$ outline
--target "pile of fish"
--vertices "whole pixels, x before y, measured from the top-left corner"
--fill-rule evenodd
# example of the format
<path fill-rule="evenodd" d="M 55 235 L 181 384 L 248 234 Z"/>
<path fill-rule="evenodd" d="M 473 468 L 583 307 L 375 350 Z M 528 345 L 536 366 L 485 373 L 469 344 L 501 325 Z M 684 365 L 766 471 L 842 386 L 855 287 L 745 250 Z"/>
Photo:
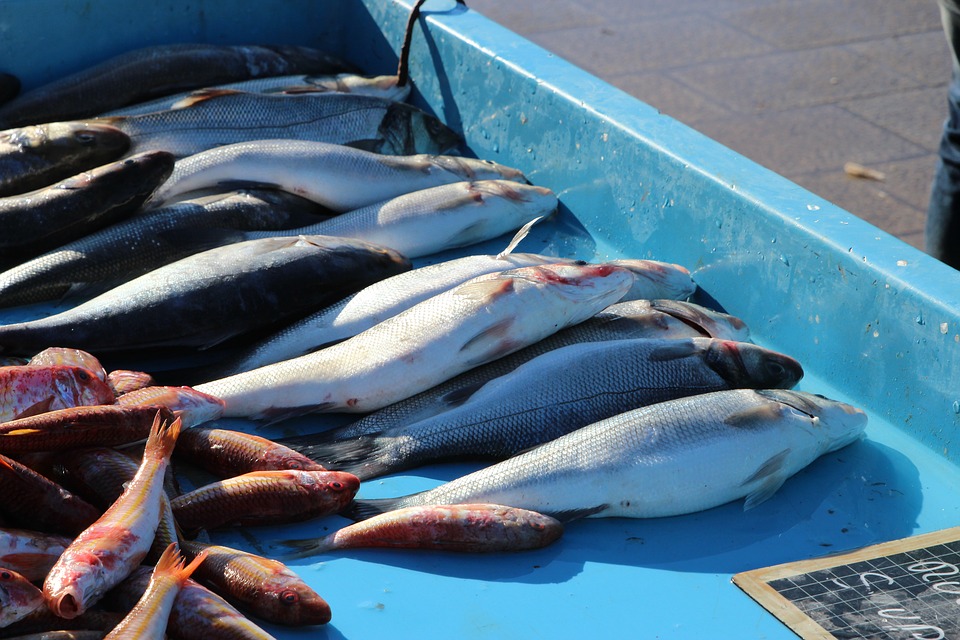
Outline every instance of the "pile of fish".
<path fill-rule="evenodd" d="M 820 456 L 858 439 L 867 421 L 862 410 L 793 388 L 803 376 L 800 362 L 752 343 L 742 320 L 686 301 L 698 286 L 683 266 L 638 258 L 596 262 L 514 251 L 532 224 L 549 225 L 558 197 L 511 167 L 454 154 L 459 136 L 434 117 L 402 102 L 410 89 L 396 76 L 365 77 L 324 53 L 300 48 L 180 46 L 141 49 L 0 104 L 0 307 L 24 307 L 27 319 L 0 325 L 0 440 L 0 634 L 67 627 L 98 630 L 107 637 L 270 638 L 249 616 L 276 625 L 326 624 L 332 615 L 329 603 L 278 560 L 206 542 L 209 529 L 297 522 L 341 513 L 358 521 L 322 538 L 273 541 L 281 553 L 294 557 L 365 546 L 492 552 L 539 548 L 558 540 L 566 523 L 585 517 L 657 517 L 690 513 L 743 498 L 748 509 L 771 497 L 786 480 Z M 491 465 L 420 494 L 377 500 L 355 498 L 364 480 L 448 459 L 487 459 Z M 345 427 L 275 440 L 207 424 L 226 416 L 267 423 L 322 412 L 357 414 Z M 105 370 L 98 357 L 147 363 L 169 354 L 198 362 L 180 374 L 193 386 L 163 386 L 154 381 L 166 371 Z M 446 258 L 437 254 L 501 238 L 504 252 Z M 176 482 L 185 468 L 206 480 L 186 492 Z M 130 93 L 103 90 L 102 82 L 122 84 Z"/>

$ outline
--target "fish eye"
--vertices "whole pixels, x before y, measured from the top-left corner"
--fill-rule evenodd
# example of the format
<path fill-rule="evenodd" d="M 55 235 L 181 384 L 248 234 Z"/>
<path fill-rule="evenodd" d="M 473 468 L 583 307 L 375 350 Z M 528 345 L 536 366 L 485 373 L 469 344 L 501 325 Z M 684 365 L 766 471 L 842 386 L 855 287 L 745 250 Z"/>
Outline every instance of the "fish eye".
<path fill-rule="evenodd" d="M 84 369 L 79 369 L 76 374 L 78 379 L 82 382 L 86 382 L 90 380 L 91 373 Z"/>
<path fill-rule="evenodd" d="M 291 606 L 298 604 L 299 600 L 300 600 L 299 595 L 296 591 L 288 589 L 281 592 L 279 596 L 279 600 L 282 604 Z"/>
<path fill-rule="evenodd" d="M 532 521 L 534 522 L 530 522 L 530 526 L 534 529 L 540 531 L 544 531 L 545 527 L 544 523 L 537 521 Z"/>
<path fill-rule="evenodd" d="M 82 144 L 89 144 L 95 142 L 96 138 L 95 134 L 92 131 L 82 130 L 75 132 L 74 136 L 77 141 Z"/>
<path fill-rule="evenodd" d="M 0 580 L 12 580 L 13 578 L 13 574 L 11 571 L 7 570 L 0 570 Z"/>
<path fill-rule="evenodd" d="M 772 361 L 768 363 L 768 369 L 771 374 L 778 376 L 782 376 L 786 371 L 783 365 L 778 362 Z"/>
<path fill-rule="evenodd" d="M 337 481 L 335 481 L 330 483 L 331 488 L 338 491 L 344 488 L 344 486 L 341 482 Z"/>

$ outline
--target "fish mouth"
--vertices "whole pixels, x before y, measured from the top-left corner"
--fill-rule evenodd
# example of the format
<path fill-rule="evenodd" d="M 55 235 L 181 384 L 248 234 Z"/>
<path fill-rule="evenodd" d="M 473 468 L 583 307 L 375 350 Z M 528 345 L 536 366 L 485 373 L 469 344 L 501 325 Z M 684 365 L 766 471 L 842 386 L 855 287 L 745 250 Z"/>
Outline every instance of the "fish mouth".
<path fill-rule="evenodd" d="M 76 593 L 71 589 L 69 589 L 49 601 L 49 607 L 56 616 L 67 619 L 71 619 L 80 615 L 83 611 L 82 604 Z"/>

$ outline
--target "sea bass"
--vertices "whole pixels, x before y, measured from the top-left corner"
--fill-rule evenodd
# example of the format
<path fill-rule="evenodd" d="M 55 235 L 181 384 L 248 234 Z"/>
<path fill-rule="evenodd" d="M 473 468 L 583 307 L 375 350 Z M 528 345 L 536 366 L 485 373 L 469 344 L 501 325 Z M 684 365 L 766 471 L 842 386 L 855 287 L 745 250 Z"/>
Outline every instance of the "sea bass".
<path fill-rule="evenodd" d="M 366 412 L 374 410 L 424 390 L 457 374 L 510 353 L 591 316 L 625 295 L 634 279 L 628 270 L 608 265 L 545 265 L 515 269 L 481 276 L 419 304 L 346 341 L 318 352 L 195 386 L 197 390 L 219 397 L 226 402 L 225 416 L 273 419 L 316 411 Z"/>
<path fill-rule="evenodd" d="M 349 211 L 380 202 L 417 190 L 466 180 L 505 179 L 526 182 L 520 171 L 493 162 L 462 157 L 439 155 L 388 156 L 344 146 L 320 142 L 279 139 L 236 143 L 196 154 L 178 161 L 171 177 L 153 196 L 147 205 L 155 207 L 185 192 L 227 184 L 266 185 L 297 194 L 339 212 Z"/>
<path fill-rule="evenodd" d="M 0 197 L 15 195 L 37 190 L 69 177 L 119 159 L 129 148 L 129 139 L 127 135 L 115 127 L 103 123 L 83 122 L 55 122 L 44 124 L 0 131 Z"/>
<path fill-rule="evenodd" d="M 740 319 L 688 302 L 639 300 L 617 303 L 579 324 L 565 329 L 514 353 L 463 373 L 420 393 L 374 412 L 349 425 L 319 434 L 282 438 L 280 442 L 306 454 L 314 444 L 336 440 L 345 440 L 376 433 L 431 417 L 461 404 L 486 383 L 513 370 L 540 355 L 564 346 L 588 342 L 628 339 L 672 339 L 704 336 L 743 341 L 749 337 L 749 331 Z"/>
<path fill-rule="evenodd" d="M 801 365 L 791 357 L 751 344 L 704 338 L 666 340 L 618 340 L 577 344 L 553 350 L 484 385 L 464 402 L 432 417 L 367 436 L 333 441 L 300 449 L 327 467 L 353 473 L 362 480 L 438 461 L 468 457 L 504 459 L 603 419 L 636 408 L 678 398 L 734 388 L 792 388 L 802 377 Z"/>
<path fill-rule="evenodd" d="M 157 420 L 146 444 L 141 465 L 132 481 L 128 484 L 123 493 L 98 520 L 79 535 L 61 556 L 44 581 L 43 591 L 49 607 L 58 616 L 68 618 L 79 616 L 106 592 L 126 577 L 144 559 L 152 544 L 161 515 L 162 480 L 181 426 L 180 422 L 166 423 Z"/>
<path fill-rule="evenodd" d="M 139 349 L 157 346 L 209 347 L 236 335 L 311 311 L 378 280 L 411 268 L 408 260 L 391 250 L 355 240 L 318 236 L 303 236 L 296 238 L 269 238 L 211 249 L 160 268 L 121 285 L 82 304 L 52 316 L 0 327 L 0 348 L 5 351 L 28 352 L 54 342 L 96 352 Z"/>
<path fill-rule="evenodd" d="M 514 457 L 419 494 L 397 498 L 356 501 L 351 512 L 358 520 L 389 510 L 416 505 L 490 502 L 530 509 L 566 520 L 578 517 L 660 517 L 687 514 L 745 498 L 744 509 L 752 508 L 771 497 L 787 479 L 822 455 L 851 443 L 862 435 L 867 419 L 863 411 L 846 404 L 808 393 L 786 390 L 730 390 L 673 400 L 626 412 L 590 425 Z"/>
<path fill-rule="evenodd" d="M 30 124 L 76 119 L 96 115 L 109 109 L 184 90 L 257 77 L 299 73 L 325 74 L 352 71 L 345 63 L 319 50 L 293 46 L 221 45 L 200 43 L 182 43 L 150 46 L 128 51 L 24 93 L 0 107 L 0 126 L 7 128 Z"/>
<path fill-rule="evenodd" d="M 554 518 L 523 509 L 490 504 L 458 504 L 460 505 L 410 507 L 389 512 L 347 526 L 322 538 L 281 541 L 281 545 L 291 547 L 296 550 L 284 557 L 299 558 L 330 551 L 357 548 L 405 548 L 477 553 L 511 552 L 542 548 L 559 539 L 563 532 L 563 524 Z"/>
<path fill-rule="evenodd" d="M 459 137 L 434 116 L 405 103 L 376 97 L 333 93 L 263 94 L 224 89 L 197 93 L 180 101 L 175 108 L 136 115 L 107 117 L 95 121 L 115 127 L 130 136 L 130 153 L 157 149 L 170 152 L 178 159 L 217 147 L 246 141 L 274 139 L 307 140 L 341 144 L 377 153 L 400 155 L 446 153 L 459 144 Z"/>
<path fill-rule="evenodd" d="M 140 207 L 161 183 L 169 177 L 174 167 L 173 157 L 164 151 L 150 151 L 95 168 L 34 191 L 0 199 L 0 248 L 4 262 L 29 258 L 130 215 Z"/>
<path fill-rule="evenodd" d="M 291 229 L 315 223 L 325 218 L 324 209 L 315 203 L 286 192 L 261 189 L 238 191 L 192 198 L 120 221 L 64 244 L 0 273 L 0 307 L 66 298 L 90 297 L 164 265 L 211 248 L 243 240 L 242 231 Z"/>

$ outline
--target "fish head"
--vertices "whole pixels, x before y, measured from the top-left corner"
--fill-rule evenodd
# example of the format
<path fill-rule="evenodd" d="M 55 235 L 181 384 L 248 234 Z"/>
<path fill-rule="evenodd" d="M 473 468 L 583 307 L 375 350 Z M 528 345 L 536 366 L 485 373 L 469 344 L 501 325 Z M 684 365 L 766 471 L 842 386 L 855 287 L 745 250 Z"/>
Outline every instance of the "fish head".
<path fill-rule="evenodd" d="M 716 338 L 739 341 L 749 341 L 749 330 L 745 323 L 740 318 L 710 309 L 694 303 L 665 299 L 650 300 L 650 307 L 657 311 L 668 314 L 684 322 L 697 330 L 701 335 Z"/>
<path fill-rule="evenodd" d="M 452 174 L 457 180 L 450 181 L 468 181 L 502 179 L 523 183 L 530 183 L 521 171 L 489 160 L 447 155 L 426 155 L 419 158 L 426 163 L 424 168 L 428 173 L 441 172 Z"/>
<path fill-rule="evenodd" d="M 41 607 L 45 601 L 42 591 L 31 583 L 26 577 L 10 569 L 0 567 L 0 628 L 5 627 L 23 618 Z"/>
<path fill-rule="evenodd" d="M 356 494 L 360 486 L 360 480 L 353 474 L 340 471 L 309 471 L 297 472 L 303 478 L 302 485 L 307 486 L 315 492 L 324 494 L 325 502 L 333 512 L 338 512 L 347 506 Z"/>
<path fill-rule="evenodd" d="M 88 369 L 101 380 L 106 381 L 107 377 L 106 372 L 97 358 L 88 352 L 78 349 L 58 347 L 49 347 L 30 358 L 30 366 L 53 365 L 71 365 L 78 366 Z"/>
<path fill-rule="evenodd" d="M 72 619 L 83 614 L 91 604 L 97 600 L 108 589 L 104 577 L 104 564 L 97 555 L 89 551 L 77 551 L 72 553 L 64 552 L 43 583 L 43 595 L 48 607 L 59 618 Z"/>
<path fill-rule="evenodd" d="M 552 297 L 563 300 L 571 304 L 603 308 L 621 299 L 633 284 L 634 276 L 628 269 L 610 264 L 592 264 L 580 261 L 559 263 L 526 267 L 504 271 L 499 275 L 500 279 L 530 283 L 540 288 Z"/>
<path fill-rule="evenodd" d="M 815 428 L 820 430 L 819 436 L 824 444 L 822 452 L 825 453 L 839 449 L 859 439 L 863 433 L 867 423 L 867 416 L 865 412 L 846 403 L 830 399 L 819 394 L 783 389 L 766 389 L 758 392 L 762 395 L 789 407 L 798 412 L 809 416 Z"/>
<path fill-rule="evenodd" d="M 625 300 L 658 299 L 684 300 L 695 292 L 697 286 L 690 276 L 690 271 L 681 265 L 651 260 L 633 259 L 618 259 L 610 262 L 628 269 L 634 273 L 635 277 L 634 285 L 624 298 Z"/>
<path fill-rule="evenodd" d="M 86 367 L 73 365 L 46 365 L 58 397 L 62 400 L 64 407 L 113 404 L 116 396 L 109 385 Z"/>
<path fill-rule="evenodd" d="M 494 199 L 522 210 L 526 217 L 545 216 L 554 212 L 558 204 L 557 196 L 549 188 L 506 180 L 478 180 L 466 184 L 468 197 L 477 203 L 482 204 Z"/>
<path fill-rule="evenodd" d="M 705 356 L 706 363 L 734 388 L 752 388 L 756 389 L 779 388 L 793 388 L 803 376 L 803 369 L 799 362 L 790 356 L 746 342 L 715 339 L 704 339 L 708 341 Z"/>
<path fill-rule="evenodd" d="M 325 624 L 331 620 L 331 611 L 328 603 L 291 571 L 271 573 L 262 583 L 260 589 L 264 597 L 257 604 L 267 614 L 262 617 L 290 626 Z"/>
<path fill-rule="evenodd" d="M 84 162 L 85 166 L 94 166 L 112 161 L 127 151 L 131 140 L 123 131 L 106 123 L 74 121 L 48 123 L 8 130 L 0 134 L 0 140 L 19 147 L 22 151 L 54 161 L 66 163 L 85 160 L 97 163 Z"/>

